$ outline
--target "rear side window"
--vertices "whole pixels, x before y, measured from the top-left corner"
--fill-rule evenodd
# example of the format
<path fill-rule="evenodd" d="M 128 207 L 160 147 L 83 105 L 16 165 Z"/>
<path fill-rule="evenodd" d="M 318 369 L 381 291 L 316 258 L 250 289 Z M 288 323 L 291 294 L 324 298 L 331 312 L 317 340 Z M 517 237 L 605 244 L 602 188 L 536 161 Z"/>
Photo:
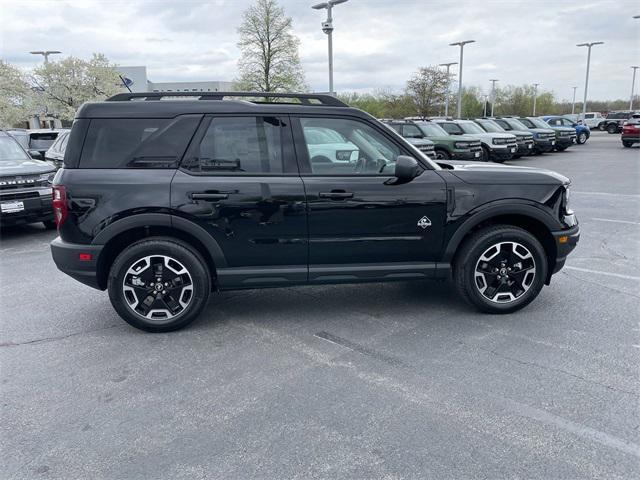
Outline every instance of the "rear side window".
<path fill-rule="evenodd" d="M 228 117 L 213 117 L 200 143 L 194 150 L 193 156 L 182 165 L 191 172 L 226 175 L 231 174 L 277 175 L 283 174 L 282 129 L 280 119 L 273 117 Z M 326 135 L 326 132 L 318 131 L 317 136 Z"/>
<path fill-rule="evenodd" d="M 93 119 L 90 123 L 82 151 L 80 162 L 80 168 L 177 168 L 180 160 L 197 127 L 201 117 L 197 115 L 191 116 L 181 116 L 174 119 Z"/>

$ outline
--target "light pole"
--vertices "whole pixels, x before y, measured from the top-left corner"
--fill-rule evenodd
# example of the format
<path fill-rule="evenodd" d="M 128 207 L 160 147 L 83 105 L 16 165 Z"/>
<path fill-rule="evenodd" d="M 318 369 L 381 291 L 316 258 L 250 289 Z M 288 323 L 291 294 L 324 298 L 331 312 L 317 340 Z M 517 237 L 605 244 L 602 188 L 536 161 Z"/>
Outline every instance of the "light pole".
<path fill-rule="evenodd" d="M 494 114 L 495 94 L 495 85 L 497 81 L 500 81 L 497 79 L 490 79 L 491 83 L 492 81 L 491 98 L 491 115 L 493 118 Z"/>
<path fill-rule="evenodd" d="M 533 84 L 534 88 L 533 107 L 532 117 L 536 115 L 537 91 L 538 88 L 539 84 L 540 83 L 535 83 Z"/>
<path fill-rule="evenodd" d="M 572 89 L 573 89 L 573 93 L 572 108 L 571 114 L 574 115 L 575 109 L 575 105 L 576 91 L 578 87 L 577 86 L 573 86 Z"/>
<path fill-rule="evenodd" d="M 465 44 L 474 43 L 476 40 L 467 40 L 465 41 L 451 43 L 450 46 L 460 46 L 460 53 L 458 81 L 459 85 L 458 88 L 457 111 L 457 118 L 461 118 L 462 96 L 462 86 L 463 52 Z"/>
<path fill-rule="evenodd" d="M 32 51 L 28 53 L 36 55 L 42 55 L 44 58 L 44 64 L 48 63 L 48 59 L 49 55 L 58 54 L 63 53 L 59 51 L 52 51 L 46 50 L 48 51 Z"/>
<path fill-rule="evenodd" d="M 488 98 L 489 96 L 485 94 L 484 96 L 483 94 L 484 102 L 483 117 L 486 117 L 487 115 L 487 104 Z"/>
<path fill-rule="evenodd" d="M 447 77 L 447 84 L 445 102 L 445 117 L 448 117 L 449 104 L 450 88 L 450 75 L 449 77 L 450 68 L 452 65 L 456 65 L 459 63 L 455 62 L 449 62 L 451 63 L 447 63 L 439 64 L 439 66 L 445 66 L 447 70 L 446 69 Z"/>
<path fill-rule="evenodd" d="M 632 83 L 631 90 L 630 103 L 629 110 L 633 110 L 634 91 L 636 74 L 636 70 L 640 67 L 638 66 L 630 66 L 633 70 Z"/>
<path fill-rule="evenodd" d="M 584 123 L 587 104 L 588 84 L 591 52 L 591 48 L 595 45 L 599 45 L 605 42 L 592 42 L 590 43 L 585 43 L 577 44 L 578 47 L 586 46 L 588 49 L 587 63 L 586 72 L 584 94 L 582 114 L 582 119 Z"/>
<path fill-rule="evenodd" d="M 329 93 L 334 95 L 333 76 L 333 51 L 332 34 L 333 30 L 332 17 L 332 8 L 336 5 L 347 2 L 349 0 L 329 0 L 329 1 L 313 5 L 311 8 L 318 10 L 325 9 L 327 10 L 327 20 L 321 24 L 323 32 L 328 36 L 328 53 L 329 75 Z"/>

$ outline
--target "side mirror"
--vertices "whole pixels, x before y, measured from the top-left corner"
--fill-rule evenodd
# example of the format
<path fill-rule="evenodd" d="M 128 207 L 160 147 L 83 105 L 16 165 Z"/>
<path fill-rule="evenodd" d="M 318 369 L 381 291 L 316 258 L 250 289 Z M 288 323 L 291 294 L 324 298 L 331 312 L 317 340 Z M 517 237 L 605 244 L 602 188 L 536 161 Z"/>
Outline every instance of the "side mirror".
<path fill-rule="evenodd" d="M 43 155 L 39 152 L 41 151 L 33 150 L 29 150 L 28 152 L 31 157 L 31 158 L 41 160 L 43 159 Z"/>
<path fill-rule="evenodd" d="M 412 157 L 408 156 L 401 155 L 397 157 L 395 167 L 395 171 L 394 176 L 400 181 L 408 182 L 415 178 L 418 175 L 420 168 L 417 160 Z"/>

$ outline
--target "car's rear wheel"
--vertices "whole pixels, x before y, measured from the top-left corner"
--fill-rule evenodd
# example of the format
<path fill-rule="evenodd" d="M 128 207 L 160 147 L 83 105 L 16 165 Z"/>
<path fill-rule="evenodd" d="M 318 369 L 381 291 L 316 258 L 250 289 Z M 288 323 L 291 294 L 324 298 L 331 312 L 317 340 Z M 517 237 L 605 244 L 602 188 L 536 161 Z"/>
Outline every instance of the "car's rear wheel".
<path fill-rule="evenodd" d="M 466 240 L 456 258 L 454 269 L 454 279 L 460 294 L 470 303 L 480 310 L 489 313 L 509 313 L 519 310 L 535 299 L 543 287 L 548 268 L 546 254 L 541 244 L 532 234 L 520 228 L 506 225 L 501 225 L 484 228 L 475 233 Z"/>
<path fill-rule="evenodd" d="M 632 147 L 633 143 L 634 142 L 624 141 L 622 143 L 624 147 L 628 148 Z"/>
<path fill-rule="evenodd" d="M 489 162 L 491 158 L 490 157 L 490 153 L 488 148 L 483 145 L 482 148 L 482 155 L 481 160 L 484 162 Z"/>
<path fill-rule="evenodd" d="M 586 133 L 582 132 L 577 137 L 577 143 L 579 144 L 585 144 L 588 138 Z"/>
<path fill-rule="evenodd" d="M 614 134 L 618 132 L 618 128 L 617 125 L 612 123 L 613 124 L 609 124 L 606 128 L 606 131 L 610 134 Z"/>
<path fill-rule="evenodd" d="M 449 154 L 446 150 L 440 149 L 436 149 L 435 152 L 437 161 L 438 160 L 446 160 L 450 159 L 450 155 Z"/>
<path fill-rule="evenodd" d="M 165 332 L 182 328 L 196 319 L 206 305 L 210 291 L 211 277 L 205 261 L 199 253 L 181 241 L 162 237 L 158 237 L 138 242 L 125 249 L 116 259 L 111 268 L 108 283 L 109 297 L 114 308 L 125 321 L 136 328 L 151 332 Z"/>

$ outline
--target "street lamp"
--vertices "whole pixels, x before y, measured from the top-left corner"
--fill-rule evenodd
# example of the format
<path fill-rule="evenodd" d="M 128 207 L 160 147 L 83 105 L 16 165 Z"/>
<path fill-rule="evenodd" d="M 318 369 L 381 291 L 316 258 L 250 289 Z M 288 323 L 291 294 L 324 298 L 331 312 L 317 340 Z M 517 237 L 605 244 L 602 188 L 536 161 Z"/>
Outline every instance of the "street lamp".
<path fill-rule="evenodd" d="M 590 43 L 585 43 L 577 44 L 578 47 L 586 46 L 588 49 L 587 64 L 586 71 L 585 84 L 583 104 L 582 115 L 582 119 L 584 123 L 587 104 L 588 83 L 589 77 L 589 73 L 591 52 L 591 48 L 595 45 L 599 45 L 605 42 L 592 42 Z"/>
<path fill-rule="evenodd" d="M 311 8 L 318 10 L 325 9 L 327 10 L 327 20 L 321 24 L 323 32 L 328 35 L 328 51 L 329 73 L 329 93 L 334 94 L 333 79 L 333 53 L 332 34 L 333 30 L 332 17 L 332 8 L 336 5 L 347 2 L 349 0 L 329 0 L 329 1 L 313 5 Z"/>
<path fill-rule="evenodd" d="M 576 91 L 578 87 L 577 86 L 573 86 L 572 89 L 573 89 L 573 93 L 572 108 L 571 114 L 574 115 L 575 109 L 575 105 Z"/>
<path fill-rule="evenodd" d="M 460 46 L 460 51 L 459 72 L 458 77 L 459 75 L 459 81 L 457 105 L 457 118 L 461 118 L 462 86 L 462 81 L 463 55 L 464 45 L 475 42 L 475 40 L 468 40 L 464 41 L 452 43 L 451 42 L 450 46 Z"/>
<path fill-rule="evenodd" d="M 488 98 L 489 96 L 485 94 L 486 95 L 483 95 L 484 100 L 483 117 L 486 117 L 487 115 L 487 106 Z"/>
<path fill-rule="evenodd" d="M 536 115 L 537 91 L 538 88 L 539 84 L 540 83 L 535 83 L 533 84 L 534 88 L 533 107 L 532 117 Z"/>
<path fill-rule="evenodd" d="M 447 70 L 446 69 L 447 77 L 447 84 L 445 102 L 445 117 L 448 117 L 449 104 L 450 88 L 450 75 L 449 77 L 450 68 L 452 65 L 456 65 L 459 63 L 455 62 L 449 62 L 451 63 L 447 63 L 439 64 L 439 66 L 445 66 Z"/>
<path fill-rule="evenodd" d="M 42 55 L 44 58 L 44 63 L 48 63 L 48 59 L 49 55 L 58 54 L 63 53 L 60 51 L 52 51 L 46 50 L 48 51 L 32 51 L 28 53 L 36 55 Z"/>
<path fill-rule="evenodd" d="M 491 98 L 491 115 L 493 118 L 494 114 L 495 94 L 495 83 L 500 80 L 496 79 L 490 79 L 491 83 L 492 81 Z"/>
<path fill-rule="evenodd" d="M 632 70 L 633 68 L 633 73 L 631 90 L 630 103 L 629 110 L 633 110 L 634 91 L 636 74 L 636 70 L 640 67 L 638 66 L 631 66 Z"/>

